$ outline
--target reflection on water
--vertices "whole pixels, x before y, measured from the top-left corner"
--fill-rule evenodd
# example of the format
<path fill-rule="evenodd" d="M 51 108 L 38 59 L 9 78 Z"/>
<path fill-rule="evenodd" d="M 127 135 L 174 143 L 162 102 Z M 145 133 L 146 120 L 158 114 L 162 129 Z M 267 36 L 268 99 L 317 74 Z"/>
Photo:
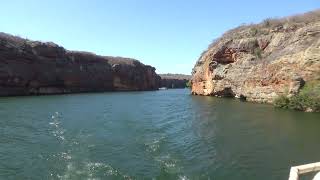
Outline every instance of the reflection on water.
<path fill-rule="evenodd" d="M 270 105 L 247 103 L 242 103 L 236 100 L 197 96 L 190 96 L 188 89 L 176 90 L 145 92 L 103 93 L 49 96 L 0 98 L 0 179 L 156 179 L 286 179 L 288 175 L 290 166 L 319 161 L 320 144 L 318 140 L 320 123 L 320 114 L 306 113 L 273 109 Z"/>

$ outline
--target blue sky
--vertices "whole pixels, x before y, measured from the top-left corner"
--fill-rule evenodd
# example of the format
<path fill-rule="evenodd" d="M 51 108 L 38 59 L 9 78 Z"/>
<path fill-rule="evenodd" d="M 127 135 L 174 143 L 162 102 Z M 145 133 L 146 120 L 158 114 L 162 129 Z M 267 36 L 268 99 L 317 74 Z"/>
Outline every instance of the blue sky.
<path fill-rule="evenodd" d="M 146 64 L 156 67 L 158 73 L 179 73 L 190 74 L 194 64 L 202 51 L 206 49 L 209 43 L 229 29 L 244 23 L 255 23 L 269 17 L 280 17 L 304 12 L 320 8 L 320 0 L 274 0 L 262 1 L 252 0 L 232 1 L 221 0 L 217 1 L 211 0 L 114 0 L 31 0 L 7 0 L 1 2 L 0 21 L 0 31 L 34 40 L 51 41 L 63 46 L 67 49 L 87 51 L 102 55 L 121 56 L 135 58 Z"/>

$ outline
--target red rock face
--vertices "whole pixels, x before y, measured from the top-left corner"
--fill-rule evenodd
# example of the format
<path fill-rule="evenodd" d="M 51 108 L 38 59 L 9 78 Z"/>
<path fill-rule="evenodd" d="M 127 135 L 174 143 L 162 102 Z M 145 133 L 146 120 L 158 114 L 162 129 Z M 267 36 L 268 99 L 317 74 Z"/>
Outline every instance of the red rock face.
<path fill-rule="evenodd" d="M 201 56 L 193 69 L 192 82 L 192 94 L 199 95 L 241 97 L 250 101 L 271 103 L 274 99 L 280 95 L 286 95 L 291 96 L 298 93 L 305 82 L 319 78 L 320 68 L 320 26 L 319 21 L 296 24 L 288 24 L 287 30 L 261 24 L 243 27 L 233 30 L 226 34 L 208 48 Z M 255 33 L 251 33 L 253 28 L 256 28 Z"/>
<path fill-rule="evenodd" d="M 155 72 L 155 68 L 154 68 L 150 66 L 146 66 L 137 61 L 133 60 L 131 64 L 125 64 L 111 63 L 114 77 L 113 85 L 116 91 L 117 90 L 153 90 L 158 89 L 160 84 L 160 76 L 158 76 Z"/>
<path fill-rule="evenodd" d="M 90 53 L 66 51 L 64 48 L 52 43 L 46 43 L 30 41 L 2 33 L 0 33 L 0 96 L 19 95 L 42 94 L 73 93 L 80 92 L 127 90 L 155 90 L 159 88 L 160 78 L 155 72 L 155 68 L 143 64 L 136 60 L 121 58 L 98 56 Z M 112 67 L 116 64 L 118 65 L 118 69 Z"/>

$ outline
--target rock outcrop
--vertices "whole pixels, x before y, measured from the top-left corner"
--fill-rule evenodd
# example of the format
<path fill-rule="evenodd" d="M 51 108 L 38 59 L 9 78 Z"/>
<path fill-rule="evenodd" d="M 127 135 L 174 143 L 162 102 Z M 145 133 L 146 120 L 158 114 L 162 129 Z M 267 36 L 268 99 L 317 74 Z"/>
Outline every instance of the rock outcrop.
<path fill-rule="evenodd" d="M 238 97 L 250 101 L 271 103 L 274 99 L 280 95 L 292 96 L 298 93 L 306 82 L 319 78 L 320 66 L 320 10 L 304 14 L 281 19 L 268 19 L 260 24 L 241 26 L 226 33 L 220 38 L 213 42 L 205 52 L 201 56 L 194 67 L 192 75 L 192 94 L 199 95 L 205 95 L 227 97 Z"/>
<path fill-rule="evenodd" d="M 191 77 L 190 75 L 176 74 L 160 74 L 161 80 L 161 87 L 172 88 L 185 88 L 187 87 L 187 83 L 190 81 Z"/>
<path fill-rule="evenodd" d="M 0 96 L 20 95 L 72 93 L 83 92 L 108 91 L 129 90 L 157 90 L 160 84 L 160 77 L 155 72 L 155 68 L 150 66 L 145 65 L 136 60 L 127 58 L 99 56 L 91 53 L 83 52 L 68 51 L 61 47 L 53 43 L 46 43 L 24 39 L 3 33 L 0 33 Z"/>

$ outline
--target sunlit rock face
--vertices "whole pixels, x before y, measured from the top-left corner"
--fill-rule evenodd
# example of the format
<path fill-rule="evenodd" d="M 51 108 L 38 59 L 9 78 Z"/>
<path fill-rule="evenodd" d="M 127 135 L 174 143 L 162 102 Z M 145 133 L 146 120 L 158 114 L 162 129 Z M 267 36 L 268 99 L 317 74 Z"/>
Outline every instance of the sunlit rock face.
<path fill-rule="evenodd" d="M 290 96 L 298 93 L 305 82 L 318 78 L 320 73 L 320 11 L 316 11 L 301 15 L 275 20 L 273 19 L 265 20 L 262 24 L 242 26 L 227 32 L 220 38 L 211 44 L 209 47 L 201 56 L 194 67 L 192 75 L 192 94 L 201 95 L 240 97 L 250 101 L 271 103 L 274 99 L 280 95 L 286 95 Z"/>
<path fill-rule="evenodd" d="M 4 33 L 0 33 L 0 96 L 19 95 L 44 94 L 75 93 L 80 92 L 112 91 L 123 90 L 154 90 L 158 89 L 160 82 L 160 78 L 155 72 L 155 68 L 143 64 L 136 60 L 127 58 L 99 56 L 91 53 L 84 52 L 68 51 L 61 47 L 53 43 L 45 43 L 36 41 L 32 41 L 9 35 Z"/>

